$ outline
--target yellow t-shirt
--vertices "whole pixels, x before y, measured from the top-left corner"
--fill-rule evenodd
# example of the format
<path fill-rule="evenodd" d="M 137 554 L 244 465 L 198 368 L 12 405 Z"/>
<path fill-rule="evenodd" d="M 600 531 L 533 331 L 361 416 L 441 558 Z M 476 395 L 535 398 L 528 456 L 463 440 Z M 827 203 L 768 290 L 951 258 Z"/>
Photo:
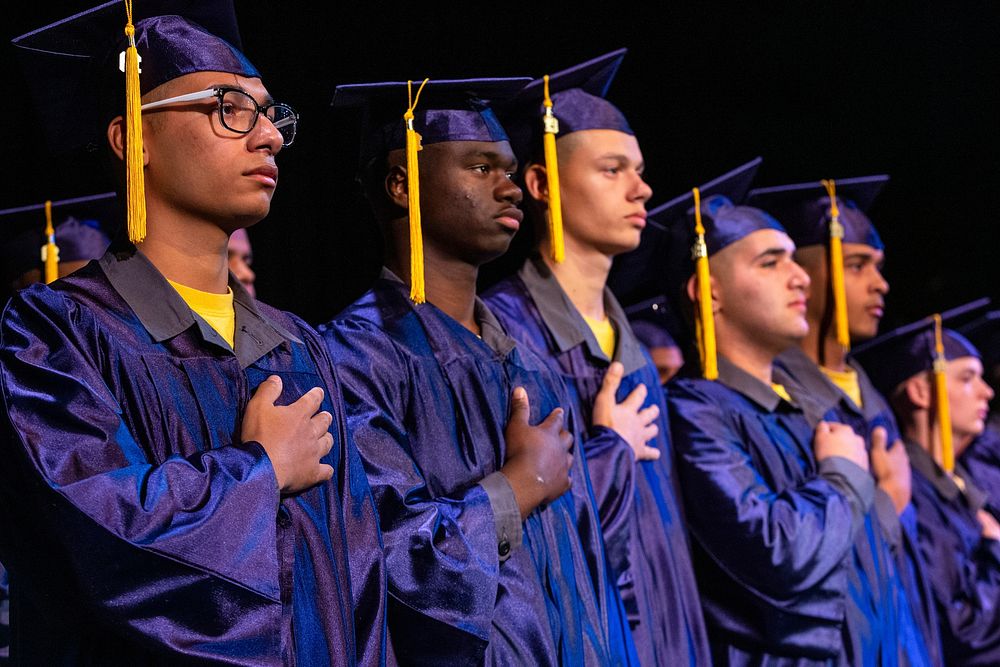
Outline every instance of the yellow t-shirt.
<path fill-rule="evenodd" d="M 609 318 L 606 316 L 602 321 L 593 319 L 583 315 L 584 319 L 594 334 L 601 349 L 609 359 L 613 359 L 616 346 L 616 332 Z"/>
<path fill-rule="evenodd" d="M 842 372 L 820 366 L 822 372 L 856 404 L 859 408 L 863 407 L 857 372 L 852 367 Z"/>
<path fill-rule="evenodd" d="M 771 386 L 774 392 L 787 402 L 792 403 L 792 399 L 783 385 L 778 383 L 772 383 Z"/>
<path fill-rule="evenodd" d="M 213 329 L 217 331 L 230 346 L 234 347 L 235 325 L 234 296 L 231 288 L 227 288 L 227 294 L 218 294 L 201 291 L 167 280 L 178 293 L 191 309 L 204 319 Z"/>

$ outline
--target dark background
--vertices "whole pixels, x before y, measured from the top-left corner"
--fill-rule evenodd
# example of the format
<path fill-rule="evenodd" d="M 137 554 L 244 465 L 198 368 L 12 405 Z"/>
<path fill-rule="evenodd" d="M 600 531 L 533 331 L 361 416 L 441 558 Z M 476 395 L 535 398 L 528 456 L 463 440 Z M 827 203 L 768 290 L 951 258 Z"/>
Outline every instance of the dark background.
<path fill-rule="evenodd" d="M 670 3 L 643 10 L 638 3 L 607 2 L 599 9 L 583 9 L 580 3 L 352 3 L 307 3 L 273 0 L 236 0 L 245 51 L 263 73 L 272 95 L 295 106 L 303 116 L 295 146 L 280 155 L 281 180 L 269 218 L 251 230 L 260 298 L 315 322 L 326 320 L 363 291 L 380 263 L 378 242 L 352 181 L 357 143 L 355 118 L 328 110 L 337 83 L 479 76 L 541 76 L 622 46 L 630 49 L 609 96 L 627 115 L 643 146 L 655 205 L 758 155 L 765 157 L 757 185 L 887 173 L 893 178 L 871 212 L 889 249 L 885 272 L 892 285 L 886 327 L 982 296 L 1000 297 L 996 189 L 1000 167 L 1000 54 L 1000 3 L 991 0 L 962 2 L 746 3 L 731 6 L 707 2 Z M 108 190 L 94 172 L 48 156 L 12 46 L 2 50 L 7 170 L 0 187 L 0 208 Z M 91 6 L 87 2 L 15 3 L 3 22 L 3 41 Z"/>

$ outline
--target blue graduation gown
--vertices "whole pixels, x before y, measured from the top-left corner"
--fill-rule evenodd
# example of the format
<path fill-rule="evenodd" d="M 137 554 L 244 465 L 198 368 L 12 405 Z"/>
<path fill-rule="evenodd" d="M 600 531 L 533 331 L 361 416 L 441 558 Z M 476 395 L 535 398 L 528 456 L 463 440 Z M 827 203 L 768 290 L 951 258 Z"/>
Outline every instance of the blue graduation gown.
<path fill-rule="evenodd" d="M 866 580 L 853 582 L 859 590 L 866 587 L 872 594 L 858 597 L 866 602 L 862 609 L 873 639 L 877 639 L 885 649 L 900 646 L 902 663 L 914 666 L 942 664 L 938 623 L 924 565 L 918 551 L 915 534 L 905 529 L 890 498 L 882 491 L 876 489 L 875 506 L 877 521 L 869 521 L 855 552 Z M 796 385 L 808 394 L 810 400 L 802 404 L 809 409 L 806 415 L 813 426 L 826 416 L 834 415 L 837 422 L 848 424 L 869 443 L 872 430 L 880 426 L 886 429 L 889 444 L 895 443 L 900 437 L 894 415 L 882 395 L 875 389 L 864 370 L 852 359 L 848 363 L 857 374 L 862 403 L 860 408 L 821 371 L 819 367 L 798 347 L 793 347 L 778 356 L 776 363 L 796 381 Z M 903 513 L 912 520 L 913 509 L 911 504 Z"/>
<path fill-rule="evenodd" d="M 868 640 L 855 634 L 866 632 L 855 595 L 850 579 L 857 576 L 853 551 L 872 506 L 875 488 L 871 475 L 853 463 L 837 456 L 817 463 L 812 449 L 813 429 L 802 409 L 783 400 L 770 388 L 721 357 L 719 380 L 685 379 L 668 384 L 671 430 L 677 455 L 678 472 L 694 546 L 693 553 L 714 660 L 719 665 L 877 665 L 879 656 L 856 653 Z M 794 381 L 775 372 L 775 376 L 791 393 Z M 895 655 L 883 656 L 884 664 L 895 664 Z"/>
<path fill-rule="evenodd" d="M 992 425 L 988 425 L 984 432 L 973 441 L 959 457 L 959 461 L 977 487 L 987 495 L 986 504 L 1000 513 L 1000 433 Z"/>
<path fill-rule="evenodd" d="M 927 567 L 940 621 L 945 664 L 949 666 L 994 666 L 1000 664 L 1000 543 L 982 537 L 977 511 L 985 507 L 986 495 L 975 486 L 969 473 L 959 464 L 954 471 L 964 481 L 965 489 L 961 489 L 918 444 L 906 442 L 913 472 L 913 504 L 916 510 L 918 544 Z"/>
<path fill-rule="evenodd" d="M 672 458 L 665 400 L 655 367 L 632 333 L 625 314 L 609 290 L 605 291 L 605 307 L 619 335 L 614 359 L 624 363 L 625 373 L 616 398 L 622 400 L 641 383 L 649 389 L 644 406 L 660 405 L 659 434 L 650 444 L 662 451 L 660 460 L 636 463 L 630 446 L 612 430 L 601 427 L 585 428 L 591 422 L 594 401 L 610 361 L 602 351 L 589 328 L 545 265 L 538 258 L 527 261 L 519 273 L 494 286 L 483 298 L 513 337 L 549 362 L 554 371 L 562 375 L 578 415 L 590 473 L 601 510 L 602 527 L 641 662 L 645 665 L 705 665 L 710 663 L 706 632 L 690 557 L 688 540 L 671 473 Z"/>
<path fill-rule="evenodd" d="M 531 353 L 516 346 L 480 301 L 475 313 L 482 330 L 481 339 L 430 303 L 413 305 L 403 284 L 386 270 L 370 291 L 321 330 L 343 380 L 351 428 L 365 465 L 381 519 L 389 577 L 389 630 L 398 658 L 408 664 L 601 665 L 625 662 L 632 647 L 617 596 L 608 578 L 597 514 L 581 447 L 575 447 L 571 491 L 535 511 L 521 525 L 522 545 L 498 541 L 496 516 L 482 481 L 500 470 L 506 457 L 504 435 L 513 388 L 523 385 L 529 396 L 532 424 L 537 424 L 555 408 L 568 405 L 561 382 Z M 573 412 L 567 409 L 568 428 L 572 428 Z"/>
<path fill-rule="evenodd" d="M 142 254 L 128 246 L 49 286 L 36 285 L 17 294 L 7 306 L 0 328 L 0 367 L 4 401 L 0 475 L 0 554 L 11 575 L 13 654 L 33 664 L 289 664 L 382 664 L 385 644 L 385 577 L 376 514 L 361 462 L 346 433 L 339 386 L 321 339 L 301 320 L 253 301 L 231 276 L 236 318 L 235 351 L 191 310 Z M 323 460 L 335 468 L 334 480 L 292 497 L 280 498 L 271 462 L 258 442 L 240 442 L 242 414 L 255 388 L 272 373 L 284 380 L 279 404 L 288 404 L 316 385 L 326 388 L 322 409 L 332 412 L 333 449 Z"/>

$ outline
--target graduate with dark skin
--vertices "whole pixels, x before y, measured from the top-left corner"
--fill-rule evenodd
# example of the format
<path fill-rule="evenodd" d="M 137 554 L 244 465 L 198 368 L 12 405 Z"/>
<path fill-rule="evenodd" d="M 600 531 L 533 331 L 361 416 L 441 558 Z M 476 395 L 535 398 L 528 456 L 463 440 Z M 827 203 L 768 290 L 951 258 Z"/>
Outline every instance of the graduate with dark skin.
<path fill-rule="evenodd" d="M 511 179 L 518 165 L 508 142 L 455 141 L 427 145 L 420 151 L 421 203 L 426 294 L 428 301 L 477 335 L 481 329 L 473 316 L 479 267 L 505 253 L 524 216 L 518 207 L 524 195 Z M 567 454 L 573 439 L 564 427 L 562 409 L 555 410 L 536 426 L 528 424 L 529 405 L 527 395 L 521 387 L 514 390 L 512 415 L 506 427 L 507 459 L 501 470 L 512 487 L 523 519 L 535 508 L 565 493 L 571 485 L 569 470 L 574 458 Z M 386 197 L 398 214 L 382 224 L 386 247 L 386 267 L 398 276 L 410 276 L 407 179 L 404 150 L 396 150 L 388 154 L 389 171 L 384 182 Z"/>

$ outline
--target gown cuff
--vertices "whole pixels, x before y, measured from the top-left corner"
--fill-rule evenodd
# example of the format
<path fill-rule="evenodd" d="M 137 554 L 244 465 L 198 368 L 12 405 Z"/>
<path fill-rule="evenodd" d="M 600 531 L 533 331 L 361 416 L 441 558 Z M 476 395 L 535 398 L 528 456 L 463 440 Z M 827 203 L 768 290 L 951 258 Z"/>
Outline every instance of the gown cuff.
<path fill-rule="evenodd" d="M 493 511 L 496 532 L 497 546 L 497 551 L 500 562 L 506 561 L 515 549 L 521 545 L 523 537 L 521 515 L 512 487 L 504 475 L 499 471 L 490 474 L 479 483 L 487 494 Z"/>

